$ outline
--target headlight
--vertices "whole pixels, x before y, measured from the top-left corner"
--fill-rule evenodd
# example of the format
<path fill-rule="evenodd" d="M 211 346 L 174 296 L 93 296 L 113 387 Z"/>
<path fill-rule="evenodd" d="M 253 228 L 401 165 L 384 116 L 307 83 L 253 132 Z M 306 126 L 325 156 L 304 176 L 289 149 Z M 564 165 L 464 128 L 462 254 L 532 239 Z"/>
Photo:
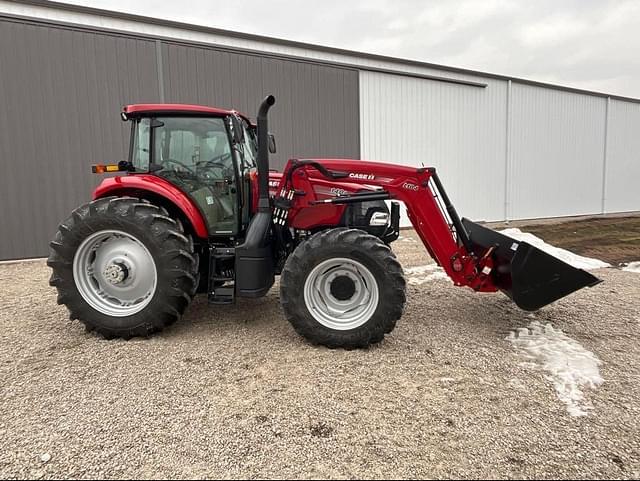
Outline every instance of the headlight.
<path fill-rule="evenodd" d="M 370 226 L 385 226 L 388 224 L 389 220 L 389 215 L 388 213 L 380 212 L 374 212 L 371 217 L 369 223 Z"/>

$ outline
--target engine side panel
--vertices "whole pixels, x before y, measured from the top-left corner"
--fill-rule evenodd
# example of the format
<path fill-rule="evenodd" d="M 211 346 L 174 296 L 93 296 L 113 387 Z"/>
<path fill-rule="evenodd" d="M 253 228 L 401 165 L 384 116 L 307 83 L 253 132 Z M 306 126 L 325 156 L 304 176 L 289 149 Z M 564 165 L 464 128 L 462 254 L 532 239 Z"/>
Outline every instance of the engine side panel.
<path fill-rule="evenodd" d="M 314 230 L 319 228 L 340 226 L 345 224 L 348 206 L 337 204 L 320 204 L 303 208 L 297 211 L 294 217 L 290 219 L 291 227 L 302 230 Z M 311 178 L 310 187 L 313 191 L 312 196 L 315 200 L 323 200 L 343 195 L 349 195 L 365 191 L 375 192 L 378 188 L 350 182 L 344 182 L 326 179 L 318 175 Z M 269 192 L 272 197 L 276 196 L 283 185 L 283 174 L 278 172 L 270 172 L 269 179 Z"/>

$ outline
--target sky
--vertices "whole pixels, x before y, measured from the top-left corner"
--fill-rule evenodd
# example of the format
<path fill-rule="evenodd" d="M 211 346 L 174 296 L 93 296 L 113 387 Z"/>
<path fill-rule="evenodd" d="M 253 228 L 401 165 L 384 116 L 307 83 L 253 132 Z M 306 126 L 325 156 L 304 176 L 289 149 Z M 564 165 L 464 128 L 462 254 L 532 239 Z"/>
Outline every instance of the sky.
<path fill-rule="evenodd" d="M 324 0 L 320 2 L 285 0 L 212 1 L 208 0 L 155 1 L 151 0 L 74 0 L 67 2 L 237 31 L 483 71 L 625 96 L 640 98 L 640 0 L 634 0 L 395 0 Z"/>

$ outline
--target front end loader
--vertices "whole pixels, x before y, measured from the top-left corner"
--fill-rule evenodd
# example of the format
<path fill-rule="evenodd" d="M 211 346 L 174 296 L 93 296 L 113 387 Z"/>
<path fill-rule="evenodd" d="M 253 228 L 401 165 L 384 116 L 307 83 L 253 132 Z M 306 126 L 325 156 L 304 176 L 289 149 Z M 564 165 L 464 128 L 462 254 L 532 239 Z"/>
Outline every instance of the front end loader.
<path fill-rule="evenodd" d="M 122 119 L 131 123 L 130 158 L 115 165 L 95 165 L 93 172 L 119 174 L 104 180 L 94 193 L 94 200 L 74 210 L 60 225 L 51 246 L 48 264 L 53 270 L 50 283 L 58 289 L 58 303 L 67 305 L 71 316 L 107 338 L 149 336 L 178 320 L 197 293 L 206 293 L 211 304 L 230 304 L 238 297 L 260 297 L 269 292 L 279 274 L 282 309 L 295 330 L 311 342 L 332 347 L 355 348 L 377 343 L 393 330 L 404 309 L 406 298 L 402 268 L 389 246 L 399 235 L 399 202 L 404 202 L 410 220 L 431 256 L 457 286 L 467 286 L 479 292 L 505 292 L 520 308 L 533 311 L 577 290 L 601 280 L 535 248 L 466 219 L 459 218 L 434 168 L 420 168 L 348 159 L 290 159 L 281 173 L 269 171 L 269 153 L 275 151 L 275 139 L 268 129 L 268 112 L 276 100 L 270 95 L 261 103 L 256 124 L 238 111 L 183 104 L 139 104 L 123 107 Z"/>

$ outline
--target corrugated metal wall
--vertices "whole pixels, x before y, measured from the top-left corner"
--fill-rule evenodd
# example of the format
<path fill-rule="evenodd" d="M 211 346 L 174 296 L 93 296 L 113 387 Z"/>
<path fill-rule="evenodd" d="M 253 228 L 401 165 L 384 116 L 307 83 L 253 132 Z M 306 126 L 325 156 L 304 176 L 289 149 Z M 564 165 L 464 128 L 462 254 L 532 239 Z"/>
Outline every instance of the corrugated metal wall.
<path fill-rule="evenodd" d="M 134 99 L 149 102 L 158 101 L 158 79 L 155 64 L 154 42 L 4 21 L 0 21 L 0 159 L 2 166 L 0 189 L 2 193 L 0 259 L 42 256 L 48 253 L 48 242 L 54 234 L 57 223 L 68 215 L 71 209 L 89 198 L 96 179 L 90 175 L 90 164 L 97 161 L 122 159 L 128 146 L 128 131 L 119 117 L 119 106 Z"/>
<path fill-rule="evenodd" d="M 471 218 L 492 220 L 502 218 L 504 213 L 505 156 L 506 132 L 505 128 L 507 111 L 506 105 L 507 83 L 497 80 L 490 80 L 485 88 L 371 72 L 361 72 L 361 150 L 363 158 L 411 165 L 436 167 L 449 195 L 461 214 Z"/>
<path fill-rule="evenodd" d="M 3 169 L 0 182 L 3 204 L 0 214 L 0 259 L 47 256 L 49 242 L 58 224 L 73 208 L 89 199 L 91 191 L 99 179 L 89 173 L 91 163 L 122 160 L 127 155 L 129 130 L 119 117 L 120 106 L 128 103 L 159 102 L 191 102 L 237 108 L 253 116 L 263 95 L 273 92 L 278 98 L 270 128 L 276 135 L 279 144 L 274 167 L 281 167 L 287 158 L 295 156 L 359 157 L 358 72 L 354 70 L 241 54 L 78 29 L 0 19 L 0 158 Z"/>
<path fill-rule="evenodd" d="M 359 157 L 359 131 L 358 72 L 354 70 L 328 67 L 310 63 L 289 61 L 252 55 L 245 55 L 176 44 L 162 43 L 162 67 L 164 74 L 165 100 L 169 102 L 202 103 L 237 109 L 253 117 L 260 102 L 266 93 L 274 94 L 277 100 L 270 116 L 270 128 L 277 136 L 278 153 L 271 158 L 273 167 L 281 169 L 290 157 L 324 156 L 331 157 Z"/>
<path fill-rule="evenodd" d="M 486 88 L 467 86 L 381 73 L 363 71 L 360 75 L 361 149 L 364 158 L 419 166 L 424 165 L 437 167 L 450 196 L 461 214 L 474 219 L 491 221 L 566 216 L 640 210 L 640 191 L 637 187 L 640 176 L 640 104 L 597 96 L 521 84 L 505 80 L 477 78 L 487 84 Z M 405 217 L 402 224 L 410 225 Z"/>
<path fill-rule="evenodd" d="M 640 104 L 614 100 L 610 100 L 607 145 L 607 156 L 605 172 L 604 211 L 608 213 L 640 210 Z"/>
<path fill-rule="evenodd" d="M 118 119 L 119 105 L 132 102 L 176 101 L 214 104 L 240 109 L 252 115 L 261 96 L 269 90 L 279 96 L 271 124 L 280 145 L 274 164 L 282 165 L 288 156 L 357 156 L 360 149 L 364 158 L 438 167 L 445 184 L 461 213 L 481 221 L 640 210 L 640 135 L 640 104 L 632 100 L 616 99 L 482 73 L 317 48 L 193 29 L 82 11 L 0 1 L 0 158 L 3 168 L 0 184 L 5 208 L 0 210 L 0 259 L 45 255 L 47 242 L 57 223 L 73 206 L 87 199 L 96 179 L 86 172 L 90 162 L 121 159 L 126 151 L 128 130 Z M 416 78 L 424 75 L 477 82 L 483 85 L 466 85 Z"/>
<path fill-rule="evenodd" d="M 511 100 L 512 105 L 511 152 L 509 163 L 508 206 L 507 217 L 513 219 L 549 217 L 601 213 L 601 208 L 606 112 L 606 99 L 602 98 L 524 85 L 513 84 Z"/>

